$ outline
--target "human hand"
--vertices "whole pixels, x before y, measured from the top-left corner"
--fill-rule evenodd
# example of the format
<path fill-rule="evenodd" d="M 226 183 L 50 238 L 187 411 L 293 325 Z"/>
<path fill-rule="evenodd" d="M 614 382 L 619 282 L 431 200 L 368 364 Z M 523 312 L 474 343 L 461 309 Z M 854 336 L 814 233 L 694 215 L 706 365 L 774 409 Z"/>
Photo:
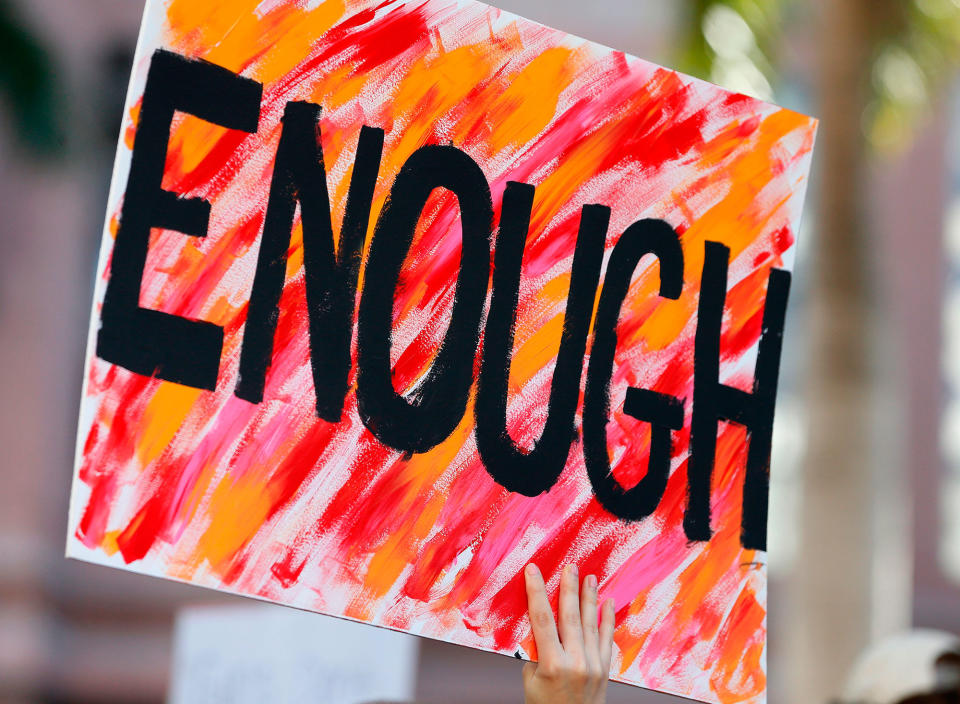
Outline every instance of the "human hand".
<path fill-rule="evenodd" d="M 584 579 L 581 594 L 576 566 L 565 566 L 561 579 L 559 603 L 559 633 L 547 595 L 544 580 L 538 568 L 531 563 L 524 569 L 529 615 L 540 662 L 526 664 L 522 671 L 526 704 L 604 704 L 609 676 L 615 615 L 613 599 L 606 599 L 598 627 L 597 578 L 592 574 Z"/>

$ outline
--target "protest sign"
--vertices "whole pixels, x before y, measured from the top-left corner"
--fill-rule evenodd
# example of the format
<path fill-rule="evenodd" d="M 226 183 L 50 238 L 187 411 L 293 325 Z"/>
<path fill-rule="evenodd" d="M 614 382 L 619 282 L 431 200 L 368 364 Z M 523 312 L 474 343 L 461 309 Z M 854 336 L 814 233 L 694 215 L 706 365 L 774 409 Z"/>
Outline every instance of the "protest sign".
<path fill-rule="evenodd" d="M 177 614 L 169 704 L 302 704 L 307 701 L 328 704 L 365 704 L 376 701 L 409 701 L 414 697 L 418 644 L 414 637 L 382 629 L 375 629 L 338 619 L 264 605 L 241 607 L 196 607 L 183 610 Z"/>
<path fill-rule="evenodd" d="M 770 446 L 790 270 L 815 133 L 815 121 L 469 0 L 384 1 L 348 0 L 150 0 L 137 53 L 100 256 L 81 412 L 67 551 L 72 557 L 250 596 L 519 657 L 533 656 L 522 578 L 525 563 L 540 564 L 554 596 L 564 562 L 599 576 L 600 594 L 618 605 L 614 679 L 710 702 L 758 702 L 765 696 L 766 590 L 765 558 Z"/>

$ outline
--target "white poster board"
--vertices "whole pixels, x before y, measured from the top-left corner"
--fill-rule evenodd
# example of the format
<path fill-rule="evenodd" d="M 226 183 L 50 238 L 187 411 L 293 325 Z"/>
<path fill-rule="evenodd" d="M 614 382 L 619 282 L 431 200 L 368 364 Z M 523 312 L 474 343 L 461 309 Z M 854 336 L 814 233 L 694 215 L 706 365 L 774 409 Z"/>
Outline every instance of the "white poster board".
<path fill-rule="evenodd" d="M 413 698 L 418 650 L 417 638 L 388 630 L 372 628 L 340 619 L 266 605 L 185 609 L 177 617 L 169 704 L 302 704 L 307 701 L 328 704 L 358 704 L 374 701 L 409 701 Z"/>

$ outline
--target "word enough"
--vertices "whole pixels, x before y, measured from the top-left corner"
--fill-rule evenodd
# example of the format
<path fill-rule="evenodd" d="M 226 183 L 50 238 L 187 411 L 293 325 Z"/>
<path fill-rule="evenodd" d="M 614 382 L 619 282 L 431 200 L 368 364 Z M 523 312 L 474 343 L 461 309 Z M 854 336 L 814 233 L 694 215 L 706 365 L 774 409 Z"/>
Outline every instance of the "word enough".
<path fill-rule="evenodd" d="M 362 422 L 385 446 L 407 453 L 425 453 L 440 443 L 459 425 L 468 404 L 490 273 L 493 208 L 490 187 L 478 163 L 456 147 L 435 145 L 419 148 L 401 168 L 375 227 L 366 262 L 357 320 L 357 403 Z M 683 429 L 685 400 L 644 389 L 628 388 L 623 413 L 652 426 L 647 473 L 635 486 L 626 488 L 612 475 L 606 435 L 619 314 L 639 262 L 649 254 L 660 262 L 660 297 L 678 299 L 684 286 L 684 257 L 678 233 L 663 220 L 639 220 L 623 232 L 608 261 L 595 319 L 593 315 L 611 209 L 602 205 L 584 205 L 575 250 L 561 341 L 552 380 L 545 428 L 532 450 L 519 449 L 506 430 L 507 389 L 523 256 L 535 194 L 534 185 L 510 182 L 505 191 L 494 262 L 492 299 L 485 324 L 475 407 L 475 436 L 481 461 L 493 479 L 508 490 L 532 497 L 551 490 L 563 470 L 576 434 L 575 418 L 589 330 L 594 329 L 583 407 L 583 454 L 594 495 L 604 508 L 622 520 L 638 521 L 653 513 L 665 493 L 672 453 L 672 432 Z M 101 316 L 97 356 L 139 374 L 205 390 L 217 388 L 224 333 L 219 326 L 140 307 L 139 299 L 152 227 L 201 238 L 207 234 L 211 206 L 206 200 L 184 198 L 161 188 L 171 126 L 177 110 L 226 128 L 255 133 L 259 126 L 262 85 L 213 64 L 161 50 L 154 54 L 147 80 Z M 362 127 L 339 240 L 335 246 L 325 166 L 319 140 L 319 106 L 293 101 L 286 106 L 243 338 L 236 396 L 252 403 L 261 403 L 270 364 L 296 206 L 301 208 L 311 361 L 319 419 L 339 423 L 349 385 L 354 308 L 365 242 L 384 145 L 384 130 Z M 776 268 L 770 272 L 752 393 L 719 382 L 720 342 L 730 251 L 725 245 L 706 242 L 694 353 L 694 384 L 687 499 L 683 523 L 689 541 L 706 541 L 712 538 L 710 496 L 719 421 L 745 425 L 749 434 L 743 501 L 741 543 L 747 549 L 766 549 L 770 450 L 785 314 L 791 275 Z M 434 189 L 445 188 L 458 198 L 462 227 L 462 256 L 450 321 L 443 342 L 413 399 L 397 393 L 392 382 L 390 360 L 394 292 L 421 213 Z"/>

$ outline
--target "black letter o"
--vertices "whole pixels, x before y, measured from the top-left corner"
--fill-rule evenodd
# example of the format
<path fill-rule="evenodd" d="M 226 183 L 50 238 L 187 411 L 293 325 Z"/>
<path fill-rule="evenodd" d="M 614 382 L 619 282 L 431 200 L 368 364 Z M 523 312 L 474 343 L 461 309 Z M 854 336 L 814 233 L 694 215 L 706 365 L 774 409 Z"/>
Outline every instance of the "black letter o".
<path fill-rule="evenodd" d="M 426 146 L 415 152 L 401 169 L 376 226 L 365 271 L 358 321 L 358 367 L 357 392 L 359 413 L 366 427 L 385 445 L 406 452 L 424 453 L 446 439 L 460 422 L 466 409 L 479 339 L 481 317 L 488 284 L 493 209 L 489 185 L 479 165 L 465 153 L 451 146 Z M 442 344 L 429 371 L 410 399 L 398 394 L 393 386 L 390 360 L 394 294 L 403 263 L 410 248 L 421 213 L 432 191 L 445 187 L 457 196 L 461 213 L 462 233 L 461 261 L 451 319 Z"/>

